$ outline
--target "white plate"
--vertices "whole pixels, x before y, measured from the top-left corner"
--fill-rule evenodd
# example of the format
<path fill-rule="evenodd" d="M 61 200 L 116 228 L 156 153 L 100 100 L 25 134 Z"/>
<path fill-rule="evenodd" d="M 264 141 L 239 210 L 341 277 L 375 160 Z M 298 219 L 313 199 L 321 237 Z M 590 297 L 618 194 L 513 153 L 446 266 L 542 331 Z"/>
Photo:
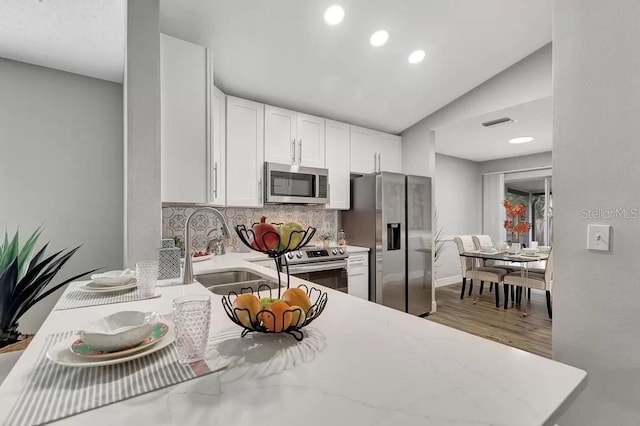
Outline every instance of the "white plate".
<path fill-rule="evenodd" d="M 212 258 L 213 256 L 213 254 L 210 254 L 205 256 L 193 257 L 192 255 L 192 262 L 197 262 L 207 260 Z"/>
<path fill-rule="evenodd" d="M 127 284 L 119 286 L 99 287 L 91 287 L 92 282 L 87 283 L 81 285 L 77 287 L 78 290 L 88 292 L 104 294 L 105 293 L 113 293 L 131 289 L 137 287 L 137 283 L 135 280 Z"/>
<path fill-rule="evenodd" d="M 165 338 L 164 338 L 156 344 L 150 346 L 144 350 L 130 355 L 118 358 L 114 358 L 105 360 L 92 360 L 75 354 L 71 352 L 70 346 L 77 338 L 77 336 L 66 339 L 52 347 L 47 352 L 48 359 L 57 364 L 70 367 L 91 367 L 113 365 L 126 362 L 140 358 L 158 351 L 173 343 L 175 337 L 175 333 L 173 328 L 173 324 L 167 323 L 169 330 Z"/>
<path fill-rule="evenodd" d="M 98 286 L 106 287 L 113 286 L 119 286 L 127 284 L 133 279 L 135 279 L 135 272 L 128 270 L 124 271 L 118 270 L 103 273 L 91 275 L 91 280 Z"/>

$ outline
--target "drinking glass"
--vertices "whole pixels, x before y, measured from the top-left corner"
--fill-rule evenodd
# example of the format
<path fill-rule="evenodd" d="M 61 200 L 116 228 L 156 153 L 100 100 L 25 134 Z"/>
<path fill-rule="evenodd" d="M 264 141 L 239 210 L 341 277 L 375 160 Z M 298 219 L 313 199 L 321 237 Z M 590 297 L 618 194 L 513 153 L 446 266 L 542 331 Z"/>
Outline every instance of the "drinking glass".
<path fill-rule="evenodd" d="M 192 295 L 178 298 L 173 300 L 173 309 L 176 337 L 176 346 L 178 350 L 179 358 L 179 362 L 185 364 L 201 360 L 203 358 L 207 343 L 209 334 L 211 311 L 211 298 L 207 295 Z"/>
<path fill-rule="evenodd" d="M 155 295 L 155 289 L 158 276 L 158 263 L 157 259 L 152 261 L 141 261 L 136 263 L 138 293 L 144 297 L 149 297 Z"/>

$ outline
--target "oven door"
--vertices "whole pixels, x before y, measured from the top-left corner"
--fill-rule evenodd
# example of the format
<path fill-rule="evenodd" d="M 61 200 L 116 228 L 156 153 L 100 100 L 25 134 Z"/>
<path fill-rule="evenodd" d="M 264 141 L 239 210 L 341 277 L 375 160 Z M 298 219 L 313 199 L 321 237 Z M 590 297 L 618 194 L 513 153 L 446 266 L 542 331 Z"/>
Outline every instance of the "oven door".
<path fill-rule="evenodd" d="M 298 278 L 346 293 L 348 293 L 348 286 L 347 261 L 327 261 L 301 265 L 293 265 L 289 267 L 289 273 Z"/>
<path fill-rule="evenodd" d="M 322 169 L 302 167 L 296 167 L 288 165 L 273 163 L 265 163 L 265 191 L 267 203 L 292 203 L 315 204 L 326 204 L 328 201 L 328 174 L 326 169 Z"/>

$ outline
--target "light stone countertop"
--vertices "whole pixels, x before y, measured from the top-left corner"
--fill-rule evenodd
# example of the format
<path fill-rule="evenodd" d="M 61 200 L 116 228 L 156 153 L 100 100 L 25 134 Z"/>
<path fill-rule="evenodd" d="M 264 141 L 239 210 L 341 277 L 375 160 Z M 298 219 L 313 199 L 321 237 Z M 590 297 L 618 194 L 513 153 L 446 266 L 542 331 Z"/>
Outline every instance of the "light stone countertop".
<path fill-rule="evenodd" d="M 216 425 L 235 426 L 272 425 L 276 426 L 365 425 L 542 425 L 585 378 L 585 371 L 328 289 L 328 304 L 322 315 L 309 326 L 304 340 L 298 343 L 289 335 L 259 335 L 240 337 L 241 330 L 226 317 L 219 296 L 210 293 L 199 284 L 177 285 L 178 279 L 159 282 L 160 298 L 141 301 L 52 312 L 30 345 L 0 388 L 0 423 L 4 420 L 32 371 L 33 366 L 48 334 L 77 328 L 79 324 L 122 310 L 155 310 L 169 313 L 173 298 L 189 294 L 210 294 L 213 302 L 212 335 L 206 358 L 223 357 L 230 364 L 225 370 L 58 421 L 59 425 Z M 194 274 L 244 269 L 275 279 L 276 271 L 248 262 L 256 255 L 232 253 L 194 264 Z M 293 284 L 305 282 L 292 277 Z"/>

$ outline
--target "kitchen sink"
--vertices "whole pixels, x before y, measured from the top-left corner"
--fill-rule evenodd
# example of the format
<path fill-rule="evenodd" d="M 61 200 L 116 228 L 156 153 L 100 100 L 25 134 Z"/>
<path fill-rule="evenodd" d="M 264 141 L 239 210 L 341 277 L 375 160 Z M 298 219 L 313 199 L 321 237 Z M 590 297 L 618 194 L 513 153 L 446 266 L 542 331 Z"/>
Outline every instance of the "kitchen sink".
<path fill-rule="evenodd" d="M 228 271 L 222 272 L 199 275 L 194 279 L 215 294 L 227 295 L 231 292 L 241 293 L 243 288 L 251 287 L 255 291 L 259 289 L 266 290 L 267 288 L 278 289 L 278 283 L 269 278 L 264 277 L 248 271 Z"/>

